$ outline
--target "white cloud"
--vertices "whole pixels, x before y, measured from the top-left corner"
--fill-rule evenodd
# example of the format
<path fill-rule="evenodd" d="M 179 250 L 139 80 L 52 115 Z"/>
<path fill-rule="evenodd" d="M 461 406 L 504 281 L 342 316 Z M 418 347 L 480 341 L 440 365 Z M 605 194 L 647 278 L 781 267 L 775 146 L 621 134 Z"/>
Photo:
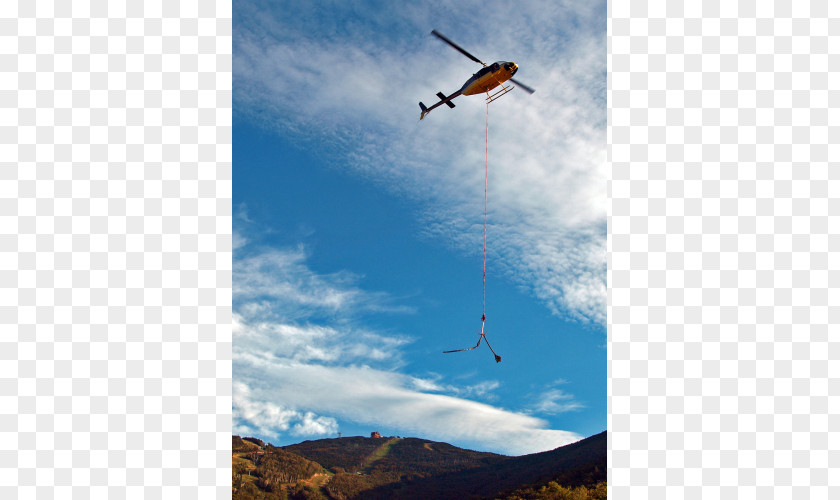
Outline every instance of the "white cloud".
<path fill-rule="evenodd" d="M 585 406 L 579 402 L 574 400 L 574 396 L 558 389 L 552 389 L 542 394 L 539 400 L 533 409 L 536 412 L 546 414 L 558 414 L 583 408 Z"/>
<path fill-rule="evenodd" d="M 248 213 L 247 204 L 243 202 L 237 206 L 234 217 L 237 219 L 237 222 L 254 223 L 254 221 L 249 218 Z"/>
<path fill-rule="evenodd" d="M 385 335 L 356 326 L 344 314 L 350 313 L 339 306 L 337 314 L 320 324 L 296 323 L 294 311 L 286 318 L 286 309 L 275 305 L 285 301 L 284 292 L 290 293 L 291 302 L 304 309 L 319 300 L 299 298 L 319 296 L 318 290 L 329 288 L 337 296 L 363 297 L 368 293 L 344 280 L 330 280 L 311 271 L 306 264 L 304 255 L 296 251 L 268 250 L 250 256 L 234 262 L 245 284 L 234 284 L 233 347 L 234 392 L 233 397 L 234 431 L 242 434 L 255 433 L 275 437 L 282 433 L 299 436 L 333 436 L 339 429 L 338 419 L 396 429 L 429 438 L 470 444 L 479 449 L 512 454 L 522 454 L 550 449 L 581 439 L 576 433 L 547 428 L 547 422 L 529 415 L 501 409 L 465 398 L 494 399 L 493 391 L 501 385 L 497 380 L 487 380 L 463 386 L 446 382 L 436 375 L 422 378 L 396 372 L 402 365 L 400 349 L 410 340 L 400 335 Z M 254 265 L 270 261 L 271 265 Z"/>
<path fill-rule="evenodd" d="M 396 428 L 432 439 L 453 440 L 474 444 L 482 449 L 512 454 L 523 454 L 552 449 L 578 440 L 582 437 L 571 432 L 546 428 L 547 422 L 538 418 L 497 408 L 486 404 L 441 394 L 432 394 L 415 389 L 412 378 L 394 372 L 379 370 L 365 366 L 328 366 L 287 362 L 276 358 L 261 364 L 256 358 L 242 356 L 234 358 L 234 366 L 239 375 L 237 379 L 249 384 L 254 398 L 270 402 L 294 401 L 296 406 L 320 413 L 338 416 L 359 423 Z"/>
<path fill-rule="evenodd" d="M 528 409 L 529 413 L 535 413 L 547 415 L 555 415 L 585 408 L 586 405 L 575 399 L 574 395 L 569 393 L 558 387 L 567 384 L 567 380 L 558 379 L 551 383 L 546 385 L 540 392 L 529 396 L 534 402 Z"/>
<path fill-rule="evenodd" d="M 540 298 L 554 313 L 601 324 L 606 322 L 606 68 L 605 6 L 571 2 L 533 2 L 487 7 L 482 2 L 445 5 L 452 19 L 471 16 L 477 8 L 482 12 L 482 25 L 457 29 L 417 7 L 402 11 L 390 6 L 369 14 L 369 24 L 342 26 L 342 7 L 318 11 L 292 5 L 275 17 L 243 7 L 238 26 L 249 25 L 235 36 L 234 81 L 235 112 L 283 130 L 284 136 L 317 142 L 319 151 L 342 158 L 340 163 L 396 192 L 424 202 L 426 234 L 475 255 L 481 252 L 484 161 L 484 104 L 479 96 L 459 97 L 454 110 L 437 109 L 419 124 L 419 99 L 430 104 L 436 91 L 454 92 L 478 67 L 427 33 L 435 26 L 486 61 L 508 58 L 521 64 L 517 78 L 538 89 L 531 97 L 517 90 L 490 106 L 488 251 L 495 267 Z M 389 38 L 380 25 L 400 25 L 401 38 Z M 332 301 L 348 301 L 353 297 L 332 297 Z"/>
<path fill-rule="evenodd" d="M 376 292 L 365 292 L 355 286 L 360 277 L 345 271 L 322 275 L 314 273 L 304 264 L 306 253 L 302 247 L 293 249 L 269 249 L 243 257 L 237 255 L 236 264 L 233 271 L 233 287 L 234 301 L 248 304 L 240 308 L 241 314 L 250 315 L 260 314 L 270 308 L 276 316 L 289 317 L 293 315 L 299 318 L 322 314 L 336 314 L 340 312 L 347 314 L 352 311 L 372 311 L 406 313 L 415 311 L 412 307 L 391 305 L 392 300 L 387 294 Z"/>
<path fill-rule="evenodd" d="M 346 273 L 338 273 L 327 276 L 317 276 L 310 272 L 302 263 L 306 257 L 301 247 L 295 250 L 269 250 L 237 261 L 237 265 L 234 271 L 234 295 L 243 299 L 261 297 L 276 299 L 281 298 L 287 302 L 292 302 L 297 307 L 308 307 L 320 309 L 334 310 L 345 308 L 359 300 L 359 291 L 341 287 L 342 284 L 352 281 L 353 277 Z"/>
<path fill-rule="evenodd" d="M 345 363 L 360 362 L 366 363 L 387 362 L 389 366 L 399 366 L 401 362 L 399 347 L 409 342 L 409 338 L 399 337 L 389 337 L 370 332 L 348 324 L 338 327 L 332 327 L 316 325 L 300 325 L 273 321 L 251 320 L 244 318 L 237 310 L 234 314 L 234 352 L 244 356 L 266 359 L 280 357 L 297 362 Z"/>
<path fill-rule="evenodd" d="M 246 434 L 258 433 L 267 436 L 277 437 L 280 432 L 291 430 L 294 435 L 332 434 L 337 432 L 337 422 L 333 418 L 319 416 L 311 412 L 302 413 L 272 402 L 252 399 L 250 387 L 243 383 L 238 381 L 233 384 L 233 411 L 237 422 L 233 429 L 235 433 Z"/>
<path fill-rule="evenodd" d="M 437 392 L 448 393 L 455 396 L 491 400 L 497 399 L 493 392 L 500 387 L 500 383 L 495 380 L 490 380 L 479 382 L 475 384 L 463 386 L 452 384 L 439 384 L 441 377 L 437 375 L 430 378 L 422 378 L 410 377 L 409 380 L 411 388 L 424 392 Z"/>
<path fill-rule="evenodd" d="M 318 416 L 311 412 L 306 412 L 300 422 L 296 424 L 291 431 L 291 434 L 299 436 L 314 436 L 335 434 L 338 430 L 338 424 L 334 418 Z"/>
<path fill-rule="evenodd" d="M 491 395 L 492 391 L 500 387 L 500 383 L 494 380 L 490 380 L 467 386 L 463 390 L 464 394 L 469 397 L 487 397 Z M 495 400 L 495 397 L 491 398 Z"/>
<path fill-rule="evenodd" d="M 232 241 L 232 249 L 235 250 L 244 246 L 249 242 L 246 238 L 242 237 L 240 233 L 234 233 Z"/>

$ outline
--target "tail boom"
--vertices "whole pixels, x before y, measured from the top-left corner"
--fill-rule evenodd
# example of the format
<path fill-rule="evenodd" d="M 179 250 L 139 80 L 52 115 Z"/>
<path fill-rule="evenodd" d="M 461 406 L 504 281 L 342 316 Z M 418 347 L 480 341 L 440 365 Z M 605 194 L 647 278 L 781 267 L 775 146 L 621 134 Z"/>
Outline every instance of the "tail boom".
<path fill-rule="evenodd" d="M 437 95 L 441 100 L 430 107 L 425 106 L 422 102 L 418 103 L 421 109 L 421 120 L 430 112 L 434 109 L 443 104 L 447 104 L 446 105 L 451 108 L 455 108 L 455 104 L 450 101 L 462 94 L 460 90 L 449 96 L 445 96 L 442 92 L 437 93 Z"/>

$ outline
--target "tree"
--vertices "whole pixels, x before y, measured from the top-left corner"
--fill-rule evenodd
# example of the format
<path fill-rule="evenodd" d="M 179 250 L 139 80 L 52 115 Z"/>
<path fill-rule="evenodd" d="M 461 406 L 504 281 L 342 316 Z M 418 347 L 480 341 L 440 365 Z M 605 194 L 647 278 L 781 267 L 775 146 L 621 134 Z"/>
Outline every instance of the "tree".
<path fill-rule="evenodd" d="M 237 461 L 233 465 L 233 486 L 236 491 L 242 487 L 243 478 L 243 474 L 247 471 L 247 466 L 242 462 Z"/>
<path fill-rule="evenodd" d="M 262 493 L 253 483 L 246 483 L 234 494 L 233 499 L 236 500 L 254 500 L 263 499 L 264 497 Z"/>

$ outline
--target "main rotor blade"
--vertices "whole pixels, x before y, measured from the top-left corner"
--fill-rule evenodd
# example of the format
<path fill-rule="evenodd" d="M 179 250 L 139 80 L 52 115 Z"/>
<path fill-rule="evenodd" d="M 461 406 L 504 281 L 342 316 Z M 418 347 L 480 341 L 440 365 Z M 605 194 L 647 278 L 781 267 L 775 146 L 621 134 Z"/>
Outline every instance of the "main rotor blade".
<path fill-rule="evenodd" d="M 474 56 L 456 44 L 440 33 L 436 30 L 432 30 L 431 33 L 450 45 L 457 50 L 470 59 L 485 66 L 488 65 Z"/>
<path fill-rule="evenodd" d="M 535 90 L 524 84 L 512 78 L 509 79 L 509 80 L 530 94 L 534 94 Z"/>

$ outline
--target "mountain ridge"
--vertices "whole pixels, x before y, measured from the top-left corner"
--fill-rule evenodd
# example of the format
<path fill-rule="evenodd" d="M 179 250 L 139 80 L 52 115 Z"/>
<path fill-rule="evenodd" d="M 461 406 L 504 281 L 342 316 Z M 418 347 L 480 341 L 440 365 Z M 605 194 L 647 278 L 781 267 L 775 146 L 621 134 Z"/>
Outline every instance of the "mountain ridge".
<path fill-rule="evenodd" d="M 566 498 L 553 494 L 564 488 L 581 494 L 574 498 L 606 498 L 607 430 L 595 435 L 553 450 L 514 457 L 459 448 L 450 444 L 419 438 L 386 438 L 346 437 L 304 441 L 296 444 L 276 447 L 266 444 L 259 453 L 252 449 L 253 439 L 234 437 L 234 442 L 246 455 L 256 458 L 250 473 L 258 476 L 256 481 L 242 481 L 233 498 L 283 498 L 356 499 L 403 498 L 407 499 L 514 498 Z M 261 474 L 278 474 L 277 461 L 293 464 L 301 471 L 318 471 L 319 481 L 306 483 L 299 476 L 297 481 L 285 483 Z M 260 465 L 271 459 L 275 469 L 267 470 Z M 259 485 L 273 485 L 265 491 L 255 491 Z M 282 454 L 282 459 L 272 458 L 274 454 Z M 243 460 L 241 451 L 238 459 Z"/>

